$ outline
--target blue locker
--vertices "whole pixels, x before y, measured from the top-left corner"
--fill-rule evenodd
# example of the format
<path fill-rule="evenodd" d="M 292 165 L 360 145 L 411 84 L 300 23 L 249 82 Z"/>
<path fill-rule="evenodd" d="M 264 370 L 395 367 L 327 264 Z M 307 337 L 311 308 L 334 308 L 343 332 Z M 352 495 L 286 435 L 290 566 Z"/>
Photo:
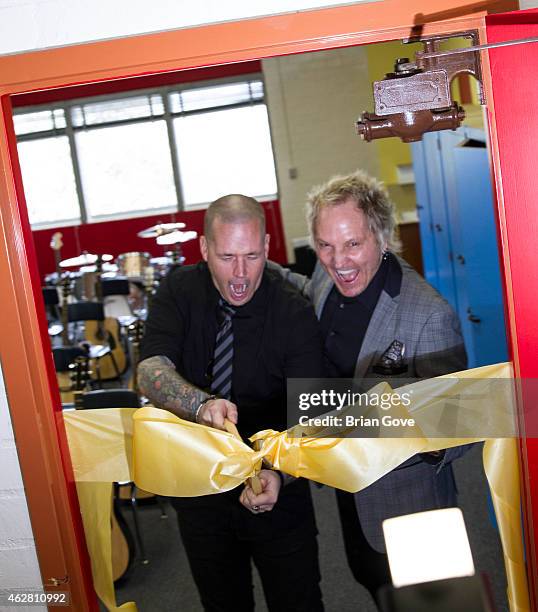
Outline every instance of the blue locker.
<path fill-rule="evenodd" d="M 477 367 L 507 360 L 507 347 L 498 250 L 490 172 L 485 133 L 481 130 L 464 127 L 457 130 L 425 134 L 422 141 L 412 144 L 418 208 L 425 277 L 451 304 L 459 315 L 469 359 L 469 367 Z"/>

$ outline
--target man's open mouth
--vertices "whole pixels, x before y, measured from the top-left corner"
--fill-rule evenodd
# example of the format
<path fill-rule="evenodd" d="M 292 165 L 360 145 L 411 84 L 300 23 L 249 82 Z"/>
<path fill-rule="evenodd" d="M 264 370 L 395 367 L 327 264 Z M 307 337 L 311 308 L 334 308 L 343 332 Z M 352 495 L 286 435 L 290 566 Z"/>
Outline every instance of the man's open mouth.
<path fill-rule="evenodd" d="M 230 286 L 230 291 L 232 296 L 235 300 L 239 300 L 245 297 L 248 287 L 248 283 L 230 283 L 229 288 Z"/>
<path fill-rule="evenodd" d="M 336 274 L 339 280 L 340 280 L 345 284 L 350 284 L 354 282 L 357 278 L 359 274 L 359 271 L 354 269 L 355 270 L 336 270 Z"/>

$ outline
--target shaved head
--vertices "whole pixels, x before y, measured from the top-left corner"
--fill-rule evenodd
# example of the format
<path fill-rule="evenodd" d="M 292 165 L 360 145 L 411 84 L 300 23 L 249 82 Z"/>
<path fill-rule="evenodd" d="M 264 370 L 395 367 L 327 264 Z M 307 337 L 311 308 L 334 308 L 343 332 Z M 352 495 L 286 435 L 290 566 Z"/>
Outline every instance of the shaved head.
<path fill-rule="evenodd" d="M 206 262 L 215 287 L 223 298 L 232 306 L 240 306 L 251 300 L 261 283 L 269 248 L 270 237 L 265 232 L 265 218 L 262 206 L 253 198 L 237 194 L 232 194 L 220 198 L 211 204 L 206 212 L 204 226 L 204 235 L 200 237 L 200 249 L 203 258 Z"/>
<path fill-rule="evenodd" d="M 213 226 L 216 219 L 224 223 L 241 223 L 256 220 L 259 222 L 261 236 L 265 235 L 265 217 L 262 205 L 256 199 L 240 194 L 231 194 L 222 197 L 213 202 L 206 211 L 204 222 L 204 234 L 207 240 L 213 240 Z"/>

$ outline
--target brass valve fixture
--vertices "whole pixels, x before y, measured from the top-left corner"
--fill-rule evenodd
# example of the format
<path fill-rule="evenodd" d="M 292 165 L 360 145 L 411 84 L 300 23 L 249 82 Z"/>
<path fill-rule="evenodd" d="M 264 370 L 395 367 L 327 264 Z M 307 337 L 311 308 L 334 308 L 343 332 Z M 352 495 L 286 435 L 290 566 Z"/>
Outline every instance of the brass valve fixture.
<path fill-rule="evenodd" d="M 410 62 L 408 58 L 398 58 L 395 63 L 394 72 L 386 74 L 383 80 L 374 82 L 373 87 L 375 106 L 375 113 L 364 112 L 356 124 L 357 132 L 366 141 L 387 137 L 399 137 L 404 142 L 412 142 L 420 140 L 425 132 L 459 128 L 465 116 L 465 111 L 451 98 L 450 83 L 455 76 L 462 73 L 472 74 L 478 81 L 480 89 L 480 102 L 484 103 L 483 99 L 479 56 L 477 52 L 466 53 L 469 49 L 444 52 L 439 49 L 441 41 L 454 37 L 470 38 L 474 44 L 478 42 L 476 32 L 463 32 L 445 36 L 437 36 L 419 39 L 424 45 L 424 52 L 416 52 L 414 62 Z M 408 39 L 403 42 L 416 42 L 416 40 Z"/>

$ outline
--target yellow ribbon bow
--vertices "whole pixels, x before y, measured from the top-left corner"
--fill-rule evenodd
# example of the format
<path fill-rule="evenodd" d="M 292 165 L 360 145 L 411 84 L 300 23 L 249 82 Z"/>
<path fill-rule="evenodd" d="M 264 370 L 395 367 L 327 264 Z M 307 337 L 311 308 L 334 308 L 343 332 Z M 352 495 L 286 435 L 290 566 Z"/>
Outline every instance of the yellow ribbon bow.
<path fill-rule="evenodd" d="M 327 437 L 335 433 L 332 427 L 296 427 L 284 432 L 268 430 L 256 433 L 250 440 L 258 443 L 259 450 L 254 450 L 232 434 L 182 420 L 169 412 L 155 408 L 86 410 L 64 414 L 96 591 L 109 610 L 116 610 L 110 558 L 110 494 L 113 481 L 134 480 L 140 488 L 158 494 L 170 496 L 197 496 L 228 491 L 240 485 L 259 470 L 265 458 L 274 468 L 296 477 L 303 477 L 351 492 L 363 489 L 417 453 L 459 446 L 483 439 L 479 437 L 452 438 L 450 432 L 457 421 L 459 432 L 490 431 L 493 425 L 500 431 L 508 431 L 510 427 L 512 400 L 508 385 L 491 388 L 486 399 L 482 388 L 476 393 L 481 380 L 511 378 L 510 364 L 498 364 L 419 382 L 396 390 L 400 394 L 411 391 L 413 400 L 410 407 L 394 406 L 387 412 L 396 418 L 413 417 L 417 424 L 389 432 L 392 437 L 359 438 L 360 428 L 346 427 L 343 437 Z M 486 440 L 484 448 L 484 464 L 498 521 L 508 580 L 508 598 L 512 612 L 523 612 L 529 609 L 521 530 L 517 439 L 507 438 Z M 136 610 L 136 606 L 131 602 L 122 606 L 121 610 Z M 350 407 L 338 413 L 343 416 L 353 411 Z M 387 383 L 382 383 L 381 391 L 391 390 Z M 380 436 L 386 434 L 381 426 Z"/>

